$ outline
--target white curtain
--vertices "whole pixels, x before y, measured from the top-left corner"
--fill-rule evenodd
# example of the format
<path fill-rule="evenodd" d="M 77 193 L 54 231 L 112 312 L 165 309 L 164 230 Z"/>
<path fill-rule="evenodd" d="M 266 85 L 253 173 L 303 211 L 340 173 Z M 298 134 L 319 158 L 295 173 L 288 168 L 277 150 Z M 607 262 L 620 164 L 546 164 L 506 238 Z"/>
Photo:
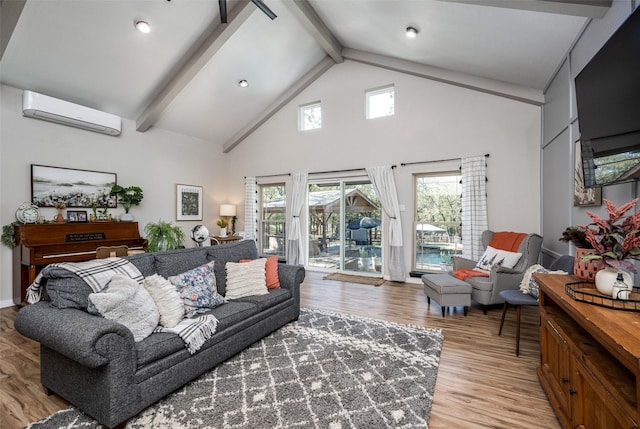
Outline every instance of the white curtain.
<path fill-rule="evenodd" d="M 477 157 L 463 158 L 461 166 L 462 182 L 462 234 L 463 256 L 473 260 L 478 260 L 484 252 L 481 240 L 481 235 L 483 231 L 488 229 L 486 191 L 486 158 L 482 156 Z"/>
<path fill-rule="evenodd" d="M 258 221 L 257 217 L 258 209 L 257 205 L 258 203 L 258 199 L 257 182 L 256 177 L 245 177 L 245 194 L 244 217 L 244 226 L 245 232 L 244 239 L 249 239 L 256 240 L 258 236 Z"/>
<path fill-rule="evenodd" d="M 307 196 L 307 173 L 293 173 L 292 178 L 291 207 L 288 222 L 289 226 L 287 232 L 287 243 L 286 254 L 287 264 L 296 265 L 305 265 L 304 245 L 303 247 L 301 223 L 300 220 Z"/>
<path fill-rule="evenodd" d="M 389 272 L 391 281 L 406 281 L 406 270 L 404 260 L 404 254 L 402 233 L 402 229 L 396 184 L 391 166 L 382 166 L 378 167 L 370 167 L 366 168 L 367 173 L 378 196 L 381 202 L 383 210 L 390 219 L 388 247 L 389 255 Z"/>

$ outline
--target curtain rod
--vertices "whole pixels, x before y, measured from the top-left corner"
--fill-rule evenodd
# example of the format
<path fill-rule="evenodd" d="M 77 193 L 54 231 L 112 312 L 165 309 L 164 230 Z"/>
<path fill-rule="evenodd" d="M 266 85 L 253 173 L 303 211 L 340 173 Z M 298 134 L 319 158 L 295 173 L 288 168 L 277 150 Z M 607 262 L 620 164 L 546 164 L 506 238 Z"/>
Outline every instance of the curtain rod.
<path fill-rule="evenodd" d="M 346 169 L 338 170 L 324 171 L 310 172 L 308 173 L 309 175 L 314 174 L 323 174 L 336 173 L 351 172 L 362 171 L 366 171 L 366 168 L 355 168 L 351 169 Z M 396 165 L 392 165 L 391 168 L 394 169 L 396 168 Z"/>
<path fill-rule="evenodd" d="M 263 178 L 275 177 L 280 176 L 289 176 L 292 174 L 290 173 L 282 173 L 280 174 L 275 174 L 267 175 L 255 176 L 256 179 Z M 245 180 L 247 177 L 248 176 L 244 176 Z"/>
<path fill-rule="evenodd" d="M 404 166 L 418 164 L 433 163 L 438 162 L 442 162 L 460 160 L 463 158 L 450 158 L 448 159 L 435 160 L 414 162 L 402 163 L 399 165 Z M 490 155 L 485 153 L 484 157 L 489 157 Z"/>

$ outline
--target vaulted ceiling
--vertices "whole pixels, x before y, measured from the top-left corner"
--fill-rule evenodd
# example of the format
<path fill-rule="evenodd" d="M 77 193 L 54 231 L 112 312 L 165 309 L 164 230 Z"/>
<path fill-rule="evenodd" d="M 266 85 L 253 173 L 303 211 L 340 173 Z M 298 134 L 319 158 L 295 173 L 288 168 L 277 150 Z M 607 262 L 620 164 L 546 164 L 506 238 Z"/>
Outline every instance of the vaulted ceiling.
<path fill-rule="evenodd" d="M 228 24 L 222 24 L 217 0 L 1 0 L 2 26 L 0 80 L 4 84 L 41 93 L 135 120 L 138 132 L 158 127 L 219 144 L 228 151 L 332 66 L 343 61 L 355 61 L 510 97 L 534 104 L 543 104 L 543 90 L 590 18 L 603 16 L 612 0 L 264 0 L 278 17 L 272 21 L 248 0 L 227 0 Z M 136 31 L 134 23 L 141 19 L 152 25 L 148 35 Z M 404 35 L 406 26 L 418 28 L 419 35 L 413 40 Z M 245 78 L 250 85 L 242 89 L 237 82 Z"/>

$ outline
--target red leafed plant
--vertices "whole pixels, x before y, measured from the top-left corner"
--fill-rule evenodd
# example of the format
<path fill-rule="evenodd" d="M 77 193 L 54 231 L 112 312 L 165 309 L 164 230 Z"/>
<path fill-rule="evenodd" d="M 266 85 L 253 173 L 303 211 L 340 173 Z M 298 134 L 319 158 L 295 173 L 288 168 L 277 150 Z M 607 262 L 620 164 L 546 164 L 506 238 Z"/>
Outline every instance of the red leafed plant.
<path fill-rule="evenodd" d="M 595 250 L 595 254 L 582 256 L 584 260 L 602 259 L 604 263 L 612 267 L 636 273 L 636 269 L 631 259 L 640 259 L 640 211 L 623 218 L 624 214 L 630 210 L 640 199 L 637 198 L 620 207 L 616 207 L 611 201 L 604 199 L 609 219 L 604 219 L 588 211 L 587 213 L 593 222 L 588 225 L 577 225 L 577 227 L 585 232 L 585 238 Z"/>

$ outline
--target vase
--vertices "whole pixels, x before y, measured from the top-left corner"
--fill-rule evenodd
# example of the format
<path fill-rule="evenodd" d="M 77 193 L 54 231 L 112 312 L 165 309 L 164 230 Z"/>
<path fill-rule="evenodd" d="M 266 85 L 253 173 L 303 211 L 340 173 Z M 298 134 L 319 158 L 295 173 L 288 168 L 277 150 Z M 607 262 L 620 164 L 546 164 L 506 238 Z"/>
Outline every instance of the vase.
<path fill-rule="evenodd" d="M 221 226 L 220 231 L 220 237 L 226 237 L 227 235 L 227 229 L 226 227 L 222 228 Z"/>
<path fill-rule="evenodd" d="M 590 282 L 595 282 L 595 277 L 597 272 L 604 268 L 604 264 L 601 259 L 593 260 L 583 260 L 581 256 L 595 254 L 594 249 L 576 248 L 576 254 L 574 264 L 574 275 L 583 281 Z"/>
<path fill-rule="evenodd" d="M 618 272 L 622 272 L 624 281 L 630 288 L 633 284 L 633 279 L 630 274 L 622 270 L 618 270 L 617 268 L 610 267 L 606 267 L 603 269 L 598 271 L 595 277 L 595 282 L 597 290 L 601 293 L 610 297 L 611 297 L 612 293 L 613 285 L 616 280 Z"/>
<path fill-rule="evenodd" d="M 58 211 L 58 212 L 54 218 L 55 222 L 59 224 L 64 223 L 64 217 L 60 211 Z"/>
<path fill-rule="evenodd" d="M 134 220 L 134 216 L 130 213 L 124 213 L 120 215 L 120 221 L 127 222 L 131 222 Z"/>

